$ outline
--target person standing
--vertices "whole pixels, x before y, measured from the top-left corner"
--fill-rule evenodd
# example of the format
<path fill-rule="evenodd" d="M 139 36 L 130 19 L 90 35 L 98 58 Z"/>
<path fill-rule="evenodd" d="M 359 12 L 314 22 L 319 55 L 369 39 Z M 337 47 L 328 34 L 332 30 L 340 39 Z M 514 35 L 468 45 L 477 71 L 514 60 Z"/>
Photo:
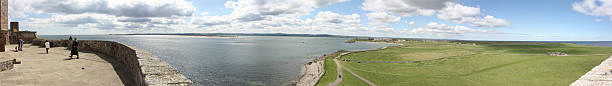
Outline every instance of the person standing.
<path fill-rule="evenodd" d="M 71 37 L 70 35 L 69 40 L 72 40 L 72 36 Z"/>
<path fill-rule="evenodd" d="M 78 50 L 78 44 L 76 36 L 74 39 L 71 47 L 71 52 L 70 57 L 71 59 L 73 55 L 76 55 L 77 56 L 76 59 L 79 59 Z"/>
<path fill-rule="evenodd" d="M 48 55 L 50 47 L 50 43 L 47 39 L 44 44 L 46 49 L 46 52 Z"/>
<path fill-rule="evenodd" d="M 21 39 L 19 39 L 18 42 L 19 43 L 18 48 L 19 51 L 22 51 L 23 43 L 24 41 Z"/>

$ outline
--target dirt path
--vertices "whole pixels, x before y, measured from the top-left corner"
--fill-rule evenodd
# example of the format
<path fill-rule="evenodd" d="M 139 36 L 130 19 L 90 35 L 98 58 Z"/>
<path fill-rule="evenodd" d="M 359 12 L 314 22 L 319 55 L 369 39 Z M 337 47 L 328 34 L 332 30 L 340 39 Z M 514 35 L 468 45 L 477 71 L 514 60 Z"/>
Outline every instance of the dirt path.
<path fill-rule="evenodd" d="M 344 76 L 343 75 L 342 69 L 343 69 L 349 72 L 353 75 L 365 82 L 369 84 L 371 86 L 378 86 L 368 80 L 358 75 L 349 69 L 342 66 L 337 59 L 338 58 L 344 55 L 350 53 L 348 52 L 345 53 L 343 53 L 333 59 L 333 60 L 337 66 L 337 71 L 339 76 L 338 76 L 335 82 L 329 84 L 326 86 L 335 86 L 339 84 L 341 81 L 342 83 L 342 77 L 340 77 L 340 76 Z"/>
<path fill-rule="evenodd" d="M 327 85 L 328 86 L 335 86 L 341 82 L 342 80 L 343 79 L 339 76 L 343 76 L 342 72 L 343 66 L 337 61 L 338 60 L 334 58 L 333 60 L 337 66 L 337 71 L 338 73 L 337 74 L 339 75 L 336 80 L 336 81 Z"/>

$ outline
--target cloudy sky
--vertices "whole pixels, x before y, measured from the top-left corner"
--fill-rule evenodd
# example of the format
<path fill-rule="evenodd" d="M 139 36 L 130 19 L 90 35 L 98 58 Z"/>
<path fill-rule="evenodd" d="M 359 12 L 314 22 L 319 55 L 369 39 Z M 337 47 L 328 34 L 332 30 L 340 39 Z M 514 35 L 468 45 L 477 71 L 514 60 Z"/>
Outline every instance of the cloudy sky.
<path fill-rule="evenodd" d="M 295 33 L 390 37 L 429 38 L 446 39 L 485 40 L 501 40 L 564 41 L 569 40 L 612 41 L 612 0 L 226 0 L 89 0 L 9 0 L 9 9 L 10 21 L 18 21 L 22 30 L 38 31 L 40 35 L 59 35 L 68 34 L 77 35 L 123 33 L 262 33 Z"/>

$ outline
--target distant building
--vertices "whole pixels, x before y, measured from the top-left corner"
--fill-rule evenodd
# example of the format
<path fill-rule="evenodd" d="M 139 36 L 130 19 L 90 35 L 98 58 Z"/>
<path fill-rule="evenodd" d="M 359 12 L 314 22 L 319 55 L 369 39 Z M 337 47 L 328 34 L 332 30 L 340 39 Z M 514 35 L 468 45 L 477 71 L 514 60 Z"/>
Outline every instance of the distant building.
<path fill-rule="evenodd" d="M 394 43 L 406 42 L 405 41 L 407 40 L 398 40 L 394 41 Z"/>
<path fill-rule="evenodd" d="M 30 31 L 19 31 L 19 23 L 17 22 L 10 22 L 11 26 L 9 31 L 9 35 L 10 43 L 13 44 L 17 44 L 20 38 L 21 39 L 25 42 L 23 43 L 31 43 L 33 39 L 34 39 L 38 38 L 37 33 L 38 32 Z"/>
<path fill-rule="evenodd" d="M 17 22 L 10 22 L 10 30 L 8 31 L 13 32 L 18 32 L 19 30 L 19 23 Z"/>
<path fill-rule="evenodd" d="M 389 42 L 393 40 L 389 38 L 388 38 L 376 38 L 372 41 L 382 41 Z"/>

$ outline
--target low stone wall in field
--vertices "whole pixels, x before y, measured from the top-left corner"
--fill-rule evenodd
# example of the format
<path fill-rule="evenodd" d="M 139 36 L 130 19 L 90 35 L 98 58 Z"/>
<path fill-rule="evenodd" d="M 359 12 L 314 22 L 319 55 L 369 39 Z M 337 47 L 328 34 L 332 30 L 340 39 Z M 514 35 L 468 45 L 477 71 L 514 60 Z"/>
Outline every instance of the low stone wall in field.
<path fill-rule="evenodd" d="M 114 65 L 120 65 L 119 70 L 127 71 L 127 76 L 130 81 L 127 82 L 133 82 L 136 86 L 159 85 L 189 85 L 193 82 L 188 79 L 177 70 L 173 67 L 167 63 L 161 60 L 156 56 L 152 54 L 145 51 L 122 44 L 117 42 L 109 41 L 85 40 L 78 40 L 79 44 L 78 47 L 79 51 L 87 52 L 91 52 L 103 54 L 107 56 L 118 62 L 112 64 Z M 48 40 L 51 44 L 52 47 L 68 47 L 72 44 L 72 40 Z M 44 46 L 45 39 L 35 39 L 32 44 L 35 45 Z"/>

